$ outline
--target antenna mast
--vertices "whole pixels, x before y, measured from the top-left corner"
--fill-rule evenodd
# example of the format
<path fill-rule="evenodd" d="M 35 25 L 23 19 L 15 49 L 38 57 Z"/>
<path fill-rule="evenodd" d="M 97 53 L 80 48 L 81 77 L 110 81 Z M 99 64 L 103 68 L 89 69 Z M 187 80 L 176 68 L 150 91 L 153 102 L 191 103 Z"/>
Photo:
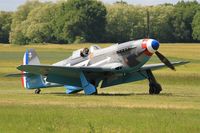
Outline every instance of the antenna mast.
<path fill-rule="evenodd" d="M 145 37 L 149 38 L 150 36 L 150 16 L 148 8 L 147 11 L 147 36 Z"/>

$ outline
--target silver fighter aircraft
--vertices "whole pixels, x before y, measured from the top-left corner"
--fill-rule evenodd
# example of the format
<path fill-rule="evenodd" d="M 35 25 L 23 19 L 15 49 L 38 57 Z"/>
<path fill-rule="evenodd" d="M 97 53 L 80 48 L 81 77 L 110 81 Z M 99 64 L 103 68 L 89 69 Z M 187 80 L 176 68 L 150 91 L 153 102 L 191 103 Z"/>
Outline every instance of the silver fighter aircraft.
<path fill-rule="evenodd" d="M 158 51 L 159 47 L 159 41 L 152 39 L 143 39 L 139 40 L 131 41 L 119 44 L 115 44 L 105 48 L 101 48 L 96 45 L 92 46 L 89 48 L 85 48 L 74 51 L 70 57 L 66 59 L 51 65 L 41 65 L 38 57 L 36 53 L 33 49 L 27 50 L 24 55 L 23 61 L 23 65 L 17 67 L 22 73 L 22 82 L 24 87 L 28 89 L 35 89 L 35 93 L 39 94 L 42 88 L 54 87 L 63 86 L 67 88 L 66 92 L 67 94 L 76 93 L 83 90 L 86 95 L 97 94 L 97 87 L 102 88 L 108 87 L 121 84 L 147 79 L 149 82 L 149 94 L 159 94 L 162 89 L 160 84 L 156 80 L 151 70 L 156 70 L 162 68 L 166 66 L 175 71 L 174 65 L 181 65 L 189 63 L 185 61 L 171 62 Z M 151 57 L 155 53 L 162 63 L 158 64 L 146 64 Z"/>

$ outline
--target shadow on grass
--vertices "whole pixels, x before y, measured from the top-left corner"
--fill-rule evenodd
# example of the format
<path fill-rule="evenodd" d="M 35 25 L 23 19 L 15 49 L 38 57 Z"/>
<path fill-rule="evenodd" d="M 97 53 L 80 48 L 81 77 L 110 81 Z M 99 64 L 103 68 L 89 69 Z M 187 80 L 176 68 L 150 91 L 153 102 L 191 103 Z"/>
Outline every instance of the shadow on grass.
<path fill-rule="evenodd" d="M 162 93 L 158 95 L 151 95 L 148 93 L 103 93 L 96 95 L 99 96 L 150 96 L 148 95 L 153 96 L 172 96 L 172 93 Z"/>
<path fill-rule="evenodd" d="M 51 94 L 49 95 L 64 96 L 70 96 L 74 97 L 89 96 L 98 96 L 96 97 L 101 96 L 173 96 L 173 94 L 171 93 L 162 93 L 158 95 L 151 95 L 148 93 L 100 93 L 96 95 L 86 95 L 82 93 L 71 94 L 67 94 L 63 92 L 50 92 L 48 93 L 42 93 L 43 95 L 47 95 Z"/>

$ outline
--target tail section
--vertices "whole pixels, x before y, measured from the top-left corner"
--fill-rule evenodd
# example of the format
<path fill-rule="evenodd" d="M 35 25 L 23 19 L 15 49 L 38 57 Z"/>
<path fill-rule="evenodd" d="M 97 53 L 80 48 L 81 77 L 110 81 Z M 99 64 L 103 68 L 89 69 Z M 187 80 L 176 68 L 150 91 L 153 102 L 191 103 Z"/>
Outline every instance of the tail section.
<path fill-rule="evenodd" d="M 23 65 L 40 65 L 40 62 L 38 57 L 37 54 L 34 49 L 29 49 L 31 50 L 26 50 L 26 51 L 23 58 Z"/>
<path fill-rule="evenodd" d="M 23 71 L 22 72 L 22 76 L 21 78 L 23 87 L 27 89 L 43 88 L 45 87 L 45 83 L 44 78 L 40 75 L 30 73 Z M 37 55 L 37 54 L 34 49 L 29 49 L 31 50 L 26 50 L 26 51 L 23 58 L 23 65 L 39 65 L 40 63 L 39 59 Z"/>

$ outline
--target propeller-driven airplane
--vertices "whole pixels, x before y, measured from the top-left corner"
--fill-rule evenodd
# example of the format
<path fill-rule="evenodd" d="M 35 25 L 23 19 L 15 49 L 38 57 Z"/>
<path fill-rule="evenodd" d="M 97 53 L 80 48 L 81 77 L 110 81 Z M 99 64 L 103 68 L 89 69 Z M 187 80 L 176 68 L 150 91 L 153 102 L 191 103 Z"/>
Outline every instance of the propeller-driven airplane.
<path fill-rule="evenodd" d="M 156 70 L 162 68 L 166 66 L 173 70 L 175 70 L 174 66 L 178 65 L 182 65 L 188 63 L 184 61 L 175 62 L 171 62 L 158 51 L 160 45 L 158 41 L 153 39 L 141 39 L 139 40 L 131 41 L 119 44 L 115 44 L 110 46 L 106 48 L 101 48 L 96 45 L 90 47 L 89 49 L 85 48 L 74 51 L 70 57 L 66 59 L 51 65 L 41 65 L 38 57 L 36 53 L 33 49 L 27 50 L 24 55 L 23 61 L 23 65 L 17 67 L 22 73 L 22 82 L 24 87 L 28 89 L 35 89 L 35 93 L 39 94 L 42 88 L 54 87 L 63 86 L 67 88 L 66 94 L 76 93 L 83 90 L 86 95 L 97 94 L 97 87 L 103 88 L 116 85 L 147 79 L 149 82 L 149 94 L 159 94 L 162 89 L 160 84 L 156 80 L 151 70 Z M 162 63 L 158 64 L 146 64 L 151 57 L 155 53 Z"/>

